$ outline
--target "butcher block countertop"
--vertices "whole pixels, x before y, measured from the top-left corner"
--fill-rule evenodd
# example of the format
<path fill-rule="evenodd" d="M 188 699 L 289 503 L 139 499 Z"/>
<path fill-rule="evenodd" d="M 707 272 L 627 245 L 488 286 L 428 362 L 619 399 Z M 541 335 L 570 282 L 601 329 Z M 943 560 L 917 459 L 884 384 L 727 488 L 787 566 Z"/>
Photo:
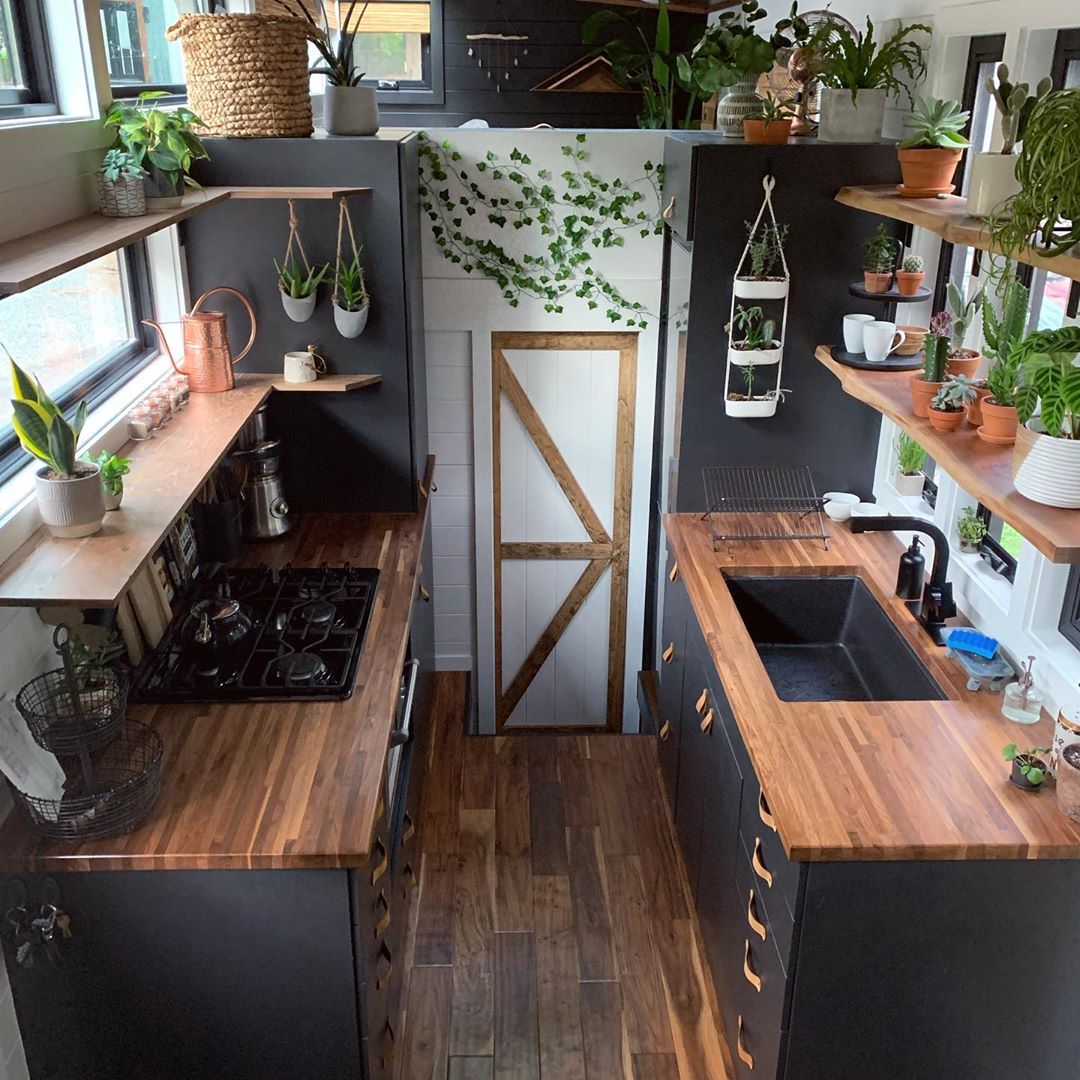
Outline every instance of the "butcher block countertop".
<path fill-rule="evenodd" d="M 1007 743 L 1048 746 L 1053 723 L 1045 713 L 1040 724 L 1026 728 L 1000 716 L 1001 694 L 966 691 L 963 671 L 940 650 L 893 592 L 900 547 L 892 533 L 852 535 L 844 525 L 832 524 L 828 552 L 820 541 L 722 542 L 714 553 L 708 528 L 698 515 L 681 514 L 664 517 L 670 546 L 789 858 L 799 861 L 1080 858 L 1080 827 L 1059 813 L 1052 783 L 1033 795 L 1010 786 L 1001 750 Z M 792 703 L 779 700 L 726 586 L 723 574 L 858 575 L 867 583 L 949 698 L 945 701 Z"/>
<path fill-rule="evenodd" d="M 43 844 L 30 833 L 20 812 L 14 809 L 0 829 L 0 870 L 15 872 L 85 870 L 327 868 L 360 866 L 366 859 L 383 787 L 386 757 L 405 657 L 427 512 L 427 499 L 416 514 L 330 514 L 298 517 L 293 532 L 280 540 L 248 547 L 244 564 L 268 564 L 378 566 L 380 575 L 352 697 L 347 700 L 233 704 L 149 705 L 132 707 L 130 715 L 154 725 L 165 743 L 162 793 L 147 819 L 133 833 L 76 845 Z"/>

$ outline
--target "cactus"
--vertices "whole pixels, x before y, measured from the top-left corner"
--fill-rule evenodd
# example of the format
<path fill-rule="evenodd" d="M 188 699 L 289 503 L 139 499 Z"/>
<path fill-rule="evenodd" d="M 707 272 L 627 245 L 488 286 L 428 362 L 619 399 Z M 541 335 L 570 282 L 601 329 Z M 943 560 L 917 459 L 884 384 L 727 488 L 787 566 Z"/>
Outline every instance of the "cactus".
<path fill-rule="evenodd" d="M 949 330 L 951 320 L 947 312 L 940 312 L 931 318 L 931 332 L 927 335 L 924 345 L 924 356 L 923 379 L 929 382 L 944 383 L 949 347 Z"/>
<path fill-rule="evenodd" d="M 1010 276 L 1003 293 L 1000 316 L 992 303 L 983 304 L 982 318 L 984 341 L 984 353 L 993 360 L 1006 360 L 1014 347 L 1023 339 L 1026 330 L 1030 295 L 1027 287 L 1014 276 Z"/>
<path fill-rule="evenodd" d="M 1012 154 L 1017 143 L 1022 142 L 1027 125 L 1035 105 L 1051 91 L 1053 84 L 1049 76 L 1039 82 L 1034 95 L 1029 95 L 1029 83 L 1012 84 L 1009 80 L 1009 69 L 1003 62 L 996 70 L 996 82 L 994 76 L 987 80 L 987 88 L 996 101 L 1003 140 L 1002 154 Z"/>
<path fill-rule="evenodd" d="M 963 294 L 957 285 L 950 281 L 947 287 L 947 301 L 951 314 L 951 337 L 950 356 L 957 356 L 963 348 L 966 335 L 976 316 L 983 307 L 984 295 L 981 289 L 977 291 L 970 301 L 965 301 Z"/>
<path fill-rule="evenodd" d="M 923 257 L 916 255 L 909 255 L 904 260 L 902 267 L 903 271 L 907 273 L 922 273 L 925 265 Z"/>

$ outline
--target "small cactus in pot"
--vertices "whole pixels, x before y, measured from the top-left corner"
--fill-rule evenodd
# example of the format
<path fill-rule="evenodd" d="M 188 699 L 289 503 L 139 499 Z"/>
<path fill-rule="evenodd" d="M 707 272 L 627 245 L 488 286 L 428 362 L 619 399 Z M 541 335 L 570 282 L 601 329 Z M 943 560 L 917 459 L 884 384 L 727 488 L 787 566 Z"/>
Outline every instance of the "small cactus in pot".
<path fill-rule="evenodd" d="M 147 209 L 144 182 L 146 172 L 133 153 L 125 149 L 113 148 L 106 153 L 97 175 L 99 202 L 99 212 L 105 217 L 133 217 L 146 215 Z"/>
<path fill-rule="evenodd" d="M 924 259 L 918 255 L 908 255 L 903 261 L 901 269 L 896 272 L 897 287 L 900 294 L 906 296 L 916 296 L 925 276 L 925 266 Z"/>

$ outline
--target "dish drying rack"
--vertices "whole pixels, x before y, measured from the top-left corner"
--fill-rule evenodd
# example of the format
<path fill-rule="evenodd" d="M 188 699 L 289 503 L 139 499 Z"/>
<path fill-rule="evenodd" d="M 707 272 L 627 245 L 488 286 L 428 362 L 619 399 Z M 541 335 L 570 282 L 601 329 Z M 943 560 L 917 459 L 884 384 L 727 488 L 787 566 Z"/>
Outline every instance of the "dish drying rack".
<path fill-rule="evenodd" d="M 709 522 L 714 551 L 721 541 L 820 540 L 828 550 L 828 535 L 822 514 L 825 501 L 817 494 L 809 467 L 783 466 L 707 466 L 702 471 L 707 508 L 703 519 Z"/>

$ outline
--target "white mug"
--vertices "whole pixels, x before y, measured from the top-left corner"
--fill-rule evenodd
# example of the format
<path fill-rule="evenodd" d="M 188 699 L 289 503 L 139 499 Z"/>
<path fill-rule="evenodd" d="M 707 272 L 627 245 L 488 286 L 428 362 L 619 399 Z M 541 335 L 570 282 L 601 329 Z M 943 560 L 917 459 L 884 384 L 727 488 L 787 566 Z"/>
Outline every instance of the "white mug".
<path fill-rule="evenodd" d="M 867 361 L 874 363 L 883 362 L 893 350 L 903 344 L 906 339 L 905 331 L 898 330 L 895 323 L 883 321 L 869 321 L 863 326 L 864 350 Z"/>
<path fill-rule="evenodd" d="M 284 381 L 290 383 L 304 383 L 315 381 L 320 373 L 325 373 L 325 363 L 322 357 L 315 353 L 313 348 L 306 351 L 296 351 L 284 353 Z"/>
<path fill-rule="evenodd" d="M 868 323 L 874 321 L 874 316 L 867 314 L 850 314 L 844 316 L 843 323 L 844 342 L 846 351 L 853 354 L 860 354 L 864 352 L 864 326 Z"/>

